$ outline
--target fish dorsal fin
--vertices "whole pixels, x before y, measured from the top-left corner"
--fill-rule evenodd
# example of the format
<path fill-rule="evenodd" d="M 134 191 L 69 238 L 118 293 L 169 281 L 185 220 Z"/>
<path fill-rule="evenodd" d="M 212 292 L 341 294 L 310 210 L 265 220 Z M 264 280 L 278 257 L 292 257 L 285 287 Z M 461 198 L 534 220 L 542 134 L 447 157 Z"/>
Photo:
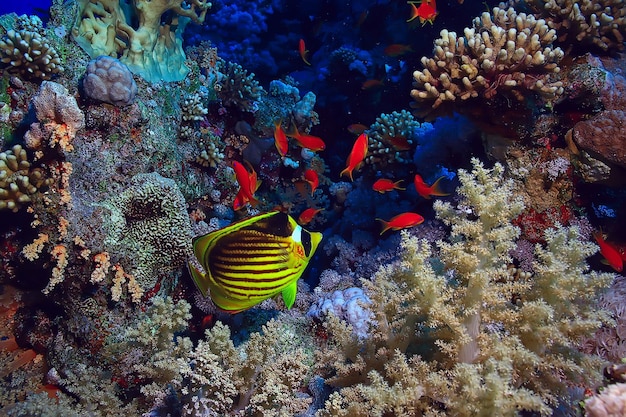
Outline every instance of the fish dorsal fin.
<path fill-rule="evenodd" d="M 295 301 L 297 290 L 297 280 L 295 280 L 282 291 L 282 296 L 285 304 L 288 309 L 290 309 L 293 305 Z"/>

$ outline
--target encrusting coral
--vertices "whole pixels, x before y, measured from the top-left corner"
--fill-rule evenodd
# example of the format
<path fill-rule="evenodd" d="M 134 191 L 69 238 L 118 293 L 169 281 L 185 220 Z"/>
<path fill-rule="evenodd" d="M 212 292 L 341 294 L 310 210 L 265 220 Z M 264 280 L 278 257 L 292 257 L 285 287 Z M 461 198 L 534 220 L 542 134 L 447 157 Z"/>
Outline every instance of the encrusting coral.
<path fill-rule="evenodd" d="M 608 320 L 606 313 L 594 309 L 593 299 L 612 281 L 612 274 L 590 272 L 585 259 L 597 251 L 596 245 L 580 240 L 577 227 L 551 229 L 546 232 L 546 245 L 536 245 L 532 275 L 513 276 L 507 267 L 513 261 L 509 254 L 520 231 L 510 223 L 523 209 L 522 201 L 513 196 L 513 182 L 504 180 L 502 166 L 497 164 L 490 170 L 474 159 L 472 172 L 459 171 L 461 201 L 457 205 L 436 201 L 435 207 L 438 217 L 451 227 L 451 237 L 438 243 L 435 253 L 426 241 L 421 241 L 402 231 L 401 261 L 382 267 L 371 281 L 363 280 L 363 285 L 370 300 L 375 323 L 366 341 L 359 341 L 346 324 L 331 316 L 325 323 L 330 334 L 328 348 L 319 352 L 318 363 L 330 376 L 326 382 L 338 388 L 327 401 L 322 416 L 434 415 L 443 411 L 450 416 L 516 416 L 522 410 L 548 415 L 562 402 L 567 402 L 568 386 L 581 384 L 592 386 L 600 380 L 598 358 L 582 354 L 577 348 L 582 336 L 590 334 Z"/>
<path fill-rule="evenodd" d="M 434 110 L 445 102 L 463 101 L 480 97 L 487 100 L 492 98 L 497 94 L 508 94 L 519 100 L 523 100 L 528 92 L 534 92 L 545 98 L 551 99 L 562 93 L 561 81 L 552 81 L 549 75 L 560 71 L 558 64 L 563 56 L 563 50 L 551 46 L 557 36 L 555 30 L 549 28 L 545 21 L 523 13 L 516 13 L 513 8 L 502 9 L 495 7 L 491 14 L 486 12 L 474 20 L 473 27 L 464 29 L 464 37 L 445 29 L 441 31 L 441 37 L 435 40 L 434 58 L 423 57 L 421 61 L 424 69 L 413 73 L 415 81 L 411 95 L 420 105 L 427 104 Z"/>

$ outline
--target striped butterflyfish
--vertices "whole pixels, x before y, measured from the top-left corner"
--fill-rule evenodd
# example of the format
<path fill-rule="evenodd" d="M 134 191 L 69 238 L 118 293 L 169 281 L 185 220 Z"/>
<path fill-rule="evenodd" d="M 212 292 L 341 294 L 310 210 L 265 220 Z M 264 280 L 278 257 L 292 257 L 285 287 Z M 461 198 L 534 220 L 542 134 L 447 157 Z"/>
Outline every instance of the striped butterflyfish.
<path fill-rule="evenodd" d="M 302 228 L 292 217 L 285 213 L 273 211 L 236 222 L 224 228 L 193 239 L 194 254 L 205 272 L 201 271 L 194 259 L 189 261 L 189 270 L 197 286 L 204 296 L 210 295 L 213 301 L 220 309 L 234 313 L 245 310 L 269 298 L 281 293 L 286 306 L 290 309 L 295 300 L 297 289 L 297 282 L 317 248 L 322 238 L 322 234 L 318 232 L 310 232 Z"/>

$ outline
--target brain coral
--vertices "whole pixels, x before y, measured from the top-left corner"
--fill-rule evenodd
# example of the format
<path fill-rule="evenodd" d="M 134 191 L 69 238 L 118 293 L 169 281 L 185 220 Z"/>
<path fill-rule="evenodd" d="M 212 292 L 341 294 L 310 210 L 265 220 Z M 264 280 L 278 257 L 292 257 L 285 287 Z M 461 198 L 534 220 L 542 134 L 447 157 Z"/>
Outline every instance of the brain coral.
<path fill-rule="evenodd" d="M 116 106 L 125 106 L 132 103 L 137 92 L 137 86 L 128 67 L 117 59 L 107 56 L 100 56 L 89 62 L 83 82 L 84 91 L 87 96 L 92 99 L 112 104 Z"/>
<path fill-rule="evenodd" d="M 154 172 L 145 174 L 137 174 L 131 180 L 127 189 L 117 196 L 100 204 L 111 212 L 106 218 L 104 226 L 106 232 L 105 245 L 110 253 L 118 255 L 134 265 L 131 272 L 144 291 L 151 289 L 169 273 L 171 273 L 184 264 L 190 251 L 191 239 L 191 227 L 183 195 L 174 181 Z"/>

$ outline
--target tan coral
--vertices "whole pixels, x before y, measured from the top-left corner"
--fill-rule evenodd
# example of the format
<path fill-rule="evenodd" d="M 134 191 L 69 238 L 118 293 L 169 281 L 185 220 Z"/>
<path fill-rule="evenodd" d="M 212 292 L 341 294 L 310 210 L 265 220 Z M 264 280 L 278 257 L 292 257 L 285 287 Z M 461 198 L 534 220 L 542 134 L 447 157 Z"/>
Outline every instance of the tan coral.
<path fill-rule="evenodd" d="M 53 181 L 49 178 L 47 178 L 43 169 L 33 167 L 28 159 L 26 151 L 21 145 L 15 145 L 12 149 L 0 153 L 0 210 L 7 209 L 16 212 L 22 207 L 31 202 L 32 196 L 42 188 L 49 185 Z"/>
<path fill-rule="evenodd" d="M 37 79 L 48 80 L 54 75 L 63 71 L 60 58 L 55 49 L 38 33 L 33 31 L 23 30 L 18 31 L 10 30 L 3 39 L 0 40 L 0 61 L 9 71 L 18 73 L 25 77 Z"/>
<path fill-rule="evenodd" d="M 440 39 L 435 40 L 434 56 L 431 58 L 423 57 L 421 61 L 425 70 L 413 72 L 415 89 L 410 94 L 419 103 L 431 104 L 432 109 L 439 107 L 442 103 L 481 97 L 485 99 L 493 98 L 497 94 L 506 92 L 519 100 L 523 99 L 526 92 L 531 91 L 537 93 L 546 98 L 553 98 L 562 93 L 561 82 L 550 80 L 549 74 L 559 72 L 558 64 L 564 53 L 558 48 L 554 48 L 550 45 L 556 40 L 556 32 L 548 27 L 545 21 L 523 13 L 517 14 L 513 8 L 503 9 L 495 7 L 491 14 L 486 12 L 474 20 L 473 28 L 465 28 L 463 37 L 458 37 L 456 33 L 442 30 Z"/>

